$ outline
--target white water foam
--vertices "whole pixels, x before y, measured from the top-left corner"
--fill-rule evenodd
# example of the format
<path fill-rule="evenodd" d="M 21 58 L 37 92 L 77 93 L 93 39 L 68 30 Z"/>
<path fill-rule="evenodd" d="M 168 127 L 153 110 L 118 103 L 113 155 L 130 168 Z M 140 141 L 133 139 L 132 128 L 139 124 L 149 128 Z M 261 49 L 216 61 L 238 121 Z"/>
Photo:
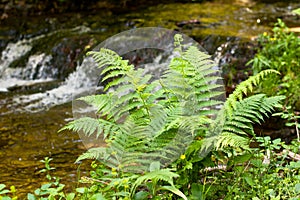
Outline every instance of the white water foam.
<path fill-rule="evenodd" d="M 21 95 L 13 98 L 13 103 L 15 106 L 19 105 L 23 105 L 21 109 L 32 112 L 36 112 L 50 108 L 56 105 L 58 105 L 72 101 L 73 96 L 75 96 L 93 89 L 97 85 L 97 81 L 99 77 L 100 72 L 92 58 L 88 57 L 84 59 L 81 65 L 78 66 L 75 72 L 71 73 L 68 77 L 64 83 L 58 87 L 47 91 L 42 93 L 38 93 L 27 95 Z"/>
<path fill-rule="evenodd" d="M 53 81 L 52 76 L 57 73 L 56 69 L 51 65 L 52 56 L 44 53 L 30 55 L 29 57 L 26 55 L 30 54 L 33 47 L 34 42 L 43 38 L 62 33 L 66 31 L 73 34 L 82 34 L 90 31 L 89 27 L 82 26 L 67 30 L 59 30 L 46 34 L 41 35 L 28 39 L 23 39 L 14 43 L 12 42 L 8 44 L 1 54 L 0 61 L 0 92 L 9 92 L 11 88 L 16 87 L 31 86 L 39 83 L 43 83 Z M 44 110 L 50 107 L 71 101 L 72 99 L 72 95 L 77 94 L 89 89 L 91 84 L 94 84 L 95 80 L 91 80 L 91 77 L 98 78 L 95 72 L 93 76 L 92 68 L 97 69 L 90 59 L 86 58 L 80 66 L 78 66 L 76 71 L 69 75 L 65 82 L 57 88 L 41 93 L 15 96 L 6 100 L 4 98 L 0 106 L 4 106 L 8 108 L 12 108 L 11 112 L 18 110 L 23 111 L 25 110 L 30 111 L 35 111 Z M 11 64 L 17 60 L 21 59 L 26 56 L 28 60 L 25 66 L 18 66 L 12 67 Z M 90 63 L 93 67 L 89 68 Z"/>
<path fill-rule="evenodd" d="M 15 60 L 19 59 L 31 50 L 32 48 L 31 44 L 32 40 L 33 39 L 27 39 L 29 40 L 23 39 L 25 40 L 21 40 L 15 43 L 9 43 L 6 47 L 2 52 L 0 62 L 0 78 L 2 78 L 5 73 L 6 75 L 5 70 L 7 70 L 8 69 L 10 64 Z"/>
<path fill-rule="evenodd" d="M 32 55 L 30 56 L 26 65 L 26 67 L 22 68 L 8 68 L 8 67 L 2 72 L 0 82 L 0 92 L 8 92 L 9 88 L 21 86 L 33 85 L 36 83 L 47 82 L 53 80 L 51 77 L 51 74 L 46 73 L 46 69 L 51 67 L 50 65 L 50 61 L 52 57 L 43 53 L 44 54 Z M 8 60 L 5 61 L 8 63 Z"/>

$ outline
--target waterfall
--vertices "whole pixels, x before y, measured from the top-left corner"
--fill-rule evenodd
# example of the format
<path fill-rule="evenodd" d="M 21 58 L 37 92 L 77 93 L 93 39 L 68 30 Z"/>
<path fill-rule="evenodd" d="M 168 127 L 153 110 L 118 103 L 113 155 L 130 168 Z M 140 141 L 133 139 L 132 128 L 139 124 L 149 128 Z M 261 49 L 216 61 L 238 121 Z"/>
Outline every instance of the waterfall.
<path fill-rule="evenodd" d="M 13 97 L 12 102 L 12 107 L 22 107 L 17 109 L 18 110 L 22 111 L 24 110 L 32 112 L 36 112 L 50 108 L 56 105 L 58 105 L 72 101 L 73 97 L 87 91 L 93 90 L 97 86 L 98 74 L 100 74 L 93 59 L 87 56 L 83 61 L 77 68 L 74 72 L 69 75 L 65 81 L 61 83 L 58 87 L 47 91 L 26 95 L 21 95 Z"/>
<path fill-rule="evenodd" d="M 52 56 L 50 52 L 53 46 L 48 46 L 48 49 L 40 48 L 40 44 L 44 44 L 50 40 L 57 40 L 62 39 L 66 36 L 78 35 L 89 32 L 91 30 L 84 26 L 79 26 L 71 29 L 63 29 L 25 39 L 22 39 L 15 42 L 9 42 L 1 53 L 0 62 L 0 93 L 3 94 L 8 93 L 17 88 L 28 88 L 42 84 L 45 85 L 48 83 L 56 81 L 59 73 L 59 68 L 64 66 L 54 66 L 53 62 L 56 58 Z M 91 60 L 87 58 L 81 64 L 77 63 L 77 67 L 76 71 L 72 73 L 56 88 L 47 90 L 39 92 L 33 91 L 22 91 L 18 93 L 13 93 L 14 96 L 8 95 L 5 99 L 1 99 L 0 108 L 6 107 L 10 112 L 27 110 L 30 111 L 37 111 L 49 108 L 55 105 L 64 103 L 69 101 L 72 99 L 72 95 L 84 90 L 92 83 L 90 71 L 87 65 L 91 64 Z"/>
<path fill-rule="evenodd" d="M 4 104 L 0 105 L 0 108 L 5 106 L 9 112 L 21 111 L 37 112 L 51 108 L 51 107 L 69 102 L 81 94 L 92 94 L 101 88 L 98 85 L 100 77 L 100 70 L 97 65 L 91 57 L 85 57 L 81 63 L 77 61 L 76 69 L 71 73 L 62 81 L 54 87 L 37 91 L 22 92 L 10 97 Z M 55 75 L 58 73 L 56 68 L 52 66 L 53 57 L 44 52 L 36 52 L 29 56 L 33 47 L 33 42 L 47 36 L 43 35 L 28 39 L 24 39 L 14 43 L 9 43 L 6 48 L 2 53 L 0 64 L 0 92 L 9 92 L 13 88 L 28 86 L 33 86 L 37 84 L 50 82 L 55 80 Z M 131 36 L 130 31 L 124 34 L 129 34 L 126 41 L 132 38 L 126 46 L 124 42 L 118 42 L 120 39 L 125 40 L 119 35 L 115 38 L 106 40 L 105 47 L 114 47 L 126 59 L 128 59 L 138 67 L 144 69 L 144 73 L 151 74 L 154 79 L 159 78 L 165 70 L 171 60 L 177 52 L 173 52 L 173 46 L 172 42 L 173 34 L 168 34 L 158 37 L 159 34 L 154 34 L 156 41 L 152 41 L 150 36 L 146 41 L 144 34 L 148 34 L 153 35 L 152 32 L 142 32 L 144 37 L 135 37 Z M 27 56 L 24 62 L 23 66 L 11 67 L 12 63 L 26 55 Z M 189 38 L 186 42 L 185 47 L 192 45 L 193 41 Z M 165 48 L 159 49 L 162 45 Z M 135 47 L 144 47 L 139 49 Z"/>

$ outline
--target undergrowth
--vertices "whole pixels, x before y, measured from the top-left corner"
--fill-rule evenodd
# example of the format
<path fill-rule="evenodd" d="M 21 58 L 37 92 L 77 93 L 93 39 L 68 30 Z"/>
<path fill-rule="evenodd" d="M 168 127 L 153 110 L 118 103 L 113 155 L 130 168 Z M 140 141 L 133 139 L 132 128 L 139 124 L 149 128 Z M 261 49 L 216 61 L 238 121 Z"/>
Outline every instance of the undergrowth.
<path fill-rule="evenodd" d="M 283 30 L 274 29 L 274 36 L 263 35 L 261 39 L 266 45 L 253 61 L 255 74 L 237 86 L 234 92 L 223 102 L 220 97 L 224 94 L 218 71 L 214 69 L 214 65 L 209 56 L 193 46 L 185 47 L 181 44 L 181 35 L 175 35 L 174 42 L 178 56 L 173 58 L 160 80 L 154 80 L 150 74 L 145 75 L 142 69 L 137 69 L 110 49 L 102 49 L 97 52 L 89 52 L 102 70 L 102 80 L 105 84 L 104 93 L 84 97 L 77 99 L 94 109 L 96 118 L 88 117 L 79 118 L 67 124 L 59 131 L 70 130 L 86 135 L 104 139 L 105 145 L 90 149 L 79 157 L 76 162 L 82 162 L 88 159 L 93 159 L 89 176 L 82 177 L 79 181 L 82 185 L 73 192 L 67 193 L 59 179 L 51 175 L 50 158 L 44 158 L 45 168 L 41 172 L 46 174 L 47 183 L 28 195 L 27 199 L 91 199 L 108 200 L 177 199 L 202 200 L 207 199 L 287 199 L 291 200 L 300 199 L 300 167 L 299 140 L 287 145 L 279 139 L 273 140 L 269 137 L 258 137 L 255 133 L 253 125 L 262 123 L 266 118 L 275 113 L 290 120 L 288 123 L 297 123 L 298 117 L 295 113 L 297 94 L 287 80 L 297 76 L 293 70 L 298 54 L 291 52 L 280 58 L 273 56 L 277 49 L 293 48 L 297 39 Z M 0 199 L 18 199 L 15 188 L 5 189 L 5 184 L 0 184 Z M 265 83 L 271 83 L 276 95 L 270 95 L 270 88 L 265 88 Z M 284 64 L 282 59 L 286 57 L 290 58 Z M 285 28 L 280 20 L 278 26 Z M 280 41 L 288 40 L 283 46 Z M 279 61 L 281 67 L 276 66 Z"/>

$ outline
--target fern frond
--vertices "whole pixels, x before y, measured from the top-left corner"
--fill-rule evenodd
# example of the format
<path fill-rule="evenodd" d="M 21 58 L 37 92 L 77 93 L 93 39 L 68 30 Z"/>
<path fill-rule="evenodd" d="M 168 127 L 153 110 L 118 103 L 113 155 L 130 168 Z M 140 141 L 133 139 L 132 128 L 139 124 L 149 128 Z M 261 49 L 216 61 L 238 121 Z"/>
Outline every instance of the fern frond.
<path fill-rule="evenodd" d="M 101 48 L 99 52 L 93 51 L 88 52 L 87 55 L 91 55 L 97 63 L 100 69 L 101 68 L 105 68 L 103 69 L 102 70 L 101 75 L 105 75 L 104 76 L 100 82 L 104 83 L 104 81 L 112 79 L 114 81 L 112 82 L 111 82 L 105 86 L 104 91 L 106 91 L 113 86 L 116 86 L 121 84 L 127 81 L 121 78 L 126 75 L 129 71 L 133 71 L 134 70 L 134 66 L 128 64 L 128 60 L 123 60 L 118 54 L 111 50 L 103 48 Z"/>
<path fill-rule="evenodd" d="M 109 58 L 107 58 L 115 61 L 112 63 L 103 63 L 105 64 L 99 63 L 99 65 L 102 64 L 100 67 L 102 67 L 106 66 L 106 67 L 102 69 L 101 74 L 102 75 L 108 74 L 115 71 L 129 71 L 133 69 L 133 66 L 128 64 L 128 60 L 123 60 L 119 55 L 112 51 L 113 56 L 112 56 Z M 102 49 L 98 52 L 93 52 L 93 54 L 99 56 L 99 57 L 106 56 L 106 54 L 101 55 L 102 53 Z M 103 50 L 106 51 L 110 52 L 112 50 L 106 49 Z"/>
<path fill-rule="evenodd" d="M 163 87 L 167 88 L 179 101 L 187 102 L 185 106 L 186 110 L 186 113 L 195 114 L 205 115 L 205 112 L 201 112 L 206 109 L 215 110 L 217 109 L 213 106 L 221 105 L 223 102 L 213 100 L 223 94 L 223 92 L 218 92 L 217 89 L 223 87 L 216 82 L 221 78 L 215 75 L 219 72 L 213 69 L 214 66 L 208 55 L 200 51 L 195 47 L 191 46 L 186 51 L 182 53 L 182 57 L 176 58 L 171 61 L 169 71 L 168 69 L 164 75 L 165 81 Z"/>
<path fill-rule="evenodd" d="M 194 137 L 195 133 L 196 133 L 200 131 L 200 130 L 204 130 L 208 127 L 208 125 L 212 123 L 212 119 L 204 115 L 205 116 L 184 116 L 180 118 L 179 125 L 180 130 L 188 130 Z M 205 126 L 206 128 L 204 128 Z"/>
<path fill-rule="evenodd" d="M 231 115 L 234 109 L 236 109 L 236 102 L 242 100 L 243 96 L 243 95 L 247 95 L 248 91 L 252 92 L 253 91 L 253 87 L 258 85 L 264 77 L 270 74 L 281 74 L 277 71 L 272 69 L 267 69 L 269 70 L 264 70 L 254 76 L 249 77 L 249 78 L 238 85 L 232 94 L 230 94 L 225 103 L 225 107 L 226 111 L 229 116 Z"/>
<path fill-rule="evenodd" d="M 108 49 L 102 48 L 101 48 L 99 52 L 93 51 L 88 52 L 87 55 L 92 57 L 97 63 L 100 69 L 101 68 L 105 66 L 109 66 L 106 69 L 106 71 L 110 71 L 111 69 L 120 68 L 121 64 L 122 65 L 121 61 L 122 61 L 121 57 L 116 53 L 115 52 Z"/>
<path fill-rule="evenodd" d="M 141 185 L 149 180 L 152 180 L 156 182 L 160 181 L 164 181 L 168 183 L 172 186 L 174 185 L 173 180 L 173 178 L 179 177 L 179 175 L 171 171 L 171 169 L 167 168 L 168 169 L 163 169 L 157 170 L 150 172 L 146 173 L 145 175 L 141 176 L 136 180 L 131 189 L 131 194 L 135 194 L 135 189 L 136 191 L 137 187 Z"/>
<path fill-rule="evenodd" d="M 75 120 L 69 123 L 61 129 L 58 131 L 60 132 L 64 130 L 71 130 L 77 132 L 83 131 L 87 136 L 91 136 L 91 135 L 96 133 L 97 137 L 98 136 L 103 132 L 101 131 L 103 130 L 99 129 L 99 123 L 98 119 L 93 118 L 89 117 L 84 117 Z"/>
<path fill-rule="evenodd" d="M 98 138 L 102 133 L 104 137 L 104 139 L 115 134 L 122 132 L 122 131 L 119 125 L 115 123 L 102 119 L 97 119 L 89 117 L 84 117 L 75 120 L 67 124 L 66 126 L 59 130 L 60 131 L 67 130 L 71 130 L 77 132 L 81 132 L 88 136 L 94 135 Z"/>
<path fill-rule="evenodd" d="M 93 106 L 93 107 L 98 113 L 101 110 L 102 115 L 100 116 L 105 116 L 109 114 L 110 113 L 110 109 L 112 102 L 112 98 L 108 98 L 110 97 L 106 95 L 101 94 L 103 95 L 93 95 L 82 97 L 77 100 L 79 100 L 83 101 L 89 105 Z"/>
<path fill-rule="evenodd" d="M 75 121 L 64 128 L 76 131 L 81 131 L 88 136 L 94 133 L 98 136 L 102 134 L 109 140 L 107 152 L 99 148 L 100 154 L 96 154 L 97 149 L 90 150 L 79 159 L 90 158 L 97 158 L 110 167 L 119 167 L 125 171 L 146 172 L 153 161 L 159 161 L 163 164 L 167 163 L 180 156 L 192 140 L 193 136 L 208 129 L 208 125 L 212 120 L 212 116 L 218 112 L 218 106 L 223 104 L 217 98 L 224 93 L 219 91 L 222 86 L 217 83 L 220 79 L 214 65 L 207 54 L 203 53 L 195 47 L 189 47 L 186 51 L 180 50 L 181 55 L 173 59 L 160 80 L 152 81 L 151 75 L 145 75 L 142 69 L 136 69 L 114 52 L 107 49 L 102 49 L 98 52 L 89 52 L 102 70 L 102 81 L 108 82 L 105 87 L 106 94 L 84 97 L 79 99 L 96 108 L 99 119 L 93 119 L 83 118 Z M 163 178 L 158 180 L 167 181 Z"/>
<path fill-rule="evenodd" d="M 110 73 L 103 77 L 101 81 L 103 82 L 107 80 L 108 79 L 114 78 L 118 77 L 122 75 L 122 76 L 126 74 L 127 73 L 123 70 L 117 70 L 114 68 L 115 70 L 110 72 Z"/>
<path fill-rule="evenodd" d="M 219 137 L 215 145 L 217 150 L 226 148 L 227 147 L 239 148 L 240 147 L 244 148 L 248 147 L 250 139 L 246 137 L 241 136 L 231 132 L 222 132 L 222 133 Z"/>
<path fill-rule="evenodd" d="M 121 85 L 123 83 L 127 82 L 126 76 L 125 78 L 124 76 L 122 77 L 115 78 L 109 82 L 105 85 L 104 90 L 105 92 L 108 91 L 109 88 L 111 88 Z"/>
<path fill-rule="evenodd" d="M 235 108 L 232 113 L 231 116 L 227 116 L 226 120 L 224 124 L 222 132 L 217 143 L 217 148 L 222 148 L 227 146 L 236 147 L 241 147 L 248 148 L 245 142 L 249 140 L 249 136 L 254 136 L 253 123 L 259 123 L 263 121 L 265 116 L 268 116 L 274 109 L 279 103 L 279 102 L 285 98 L 284 96 L 266 97 L 266 94 L 257 94 L 244 99 L 240 101 L 236 102 Z M 243 146 L 236 146 L 241 145 Z"/>
<path fill-rule="evenodd" d="M 108 158 L 107 153 L 107 148 L 99 147 L 97 148 L 92 148 L 90 149 L 86 152 L 80 155 L 75 162 L 76 163 L 77 163 L 83 160 L 88 159 L 101 159 L 106 158 L 106 159 Z"/>

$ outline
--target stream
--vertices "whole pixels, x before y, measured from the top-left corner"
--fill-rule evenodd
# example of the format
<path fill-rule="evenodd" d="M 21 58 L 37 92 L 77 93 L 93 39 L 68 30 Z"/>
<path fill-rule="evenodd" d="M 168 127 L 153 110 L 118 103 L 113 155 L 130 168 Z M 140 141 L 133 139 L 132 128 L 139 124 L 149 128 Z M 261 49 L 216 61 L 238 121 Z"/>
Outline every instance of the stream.
<path fill-rule="evenodd" d="M 187 35 L 199 42 L 214 59 L 224 73 L 224 78 L 228 77 L 232 70 L 242 71 L 238 77 L 232 77 L 237 82 L 248 74 L 249 68 L 245 64 L 255 53 L 255 45 L 254 38 L 259 34 L 271 30 L 277 18 L 281 18 L 288 26 L 293 27 L 299 26 L 300 18 L 290 12 L 300 6 L 300 2 L 295 1 L 215 0 L 211 1 L 187 3 L 170 3 L 154 5 L 132 11 L 128 10 L 120 13 L 108 9 L 95 12 L 80 12 L 19 17 L 11 16 L 0 21 L 0 168 L 0 182 L 9 186 L 14 185 L 21 197 L 39 187 L 42 182 L 46 181 L 44 175 L 39 173 L 44 164 L 38 161 L 48 156 L 53 158 L 52 165 L 56 168 L 54 175 L 62 178 L 62 182 L 68 185 L 68 189 L 75 188 L 79 174 L 86 175 L 89 168 L 89 162 L 83 163 L 80 169 L 74 162 L 79 155 L 85 151 L 80 138 L 76 133 L 66 132 L 57 134 L 57 131 L 73 118 L 71 101 L 73 97 L 89 90 L 94 80 L 90 80 L 88 69 L 92 61 L 84 57 L 86 52 L 108 38 L 123 31 L 143 27 L 161 27 L 178 31 Z M 228 68 L 228 63 L 236 68 Z"/>

